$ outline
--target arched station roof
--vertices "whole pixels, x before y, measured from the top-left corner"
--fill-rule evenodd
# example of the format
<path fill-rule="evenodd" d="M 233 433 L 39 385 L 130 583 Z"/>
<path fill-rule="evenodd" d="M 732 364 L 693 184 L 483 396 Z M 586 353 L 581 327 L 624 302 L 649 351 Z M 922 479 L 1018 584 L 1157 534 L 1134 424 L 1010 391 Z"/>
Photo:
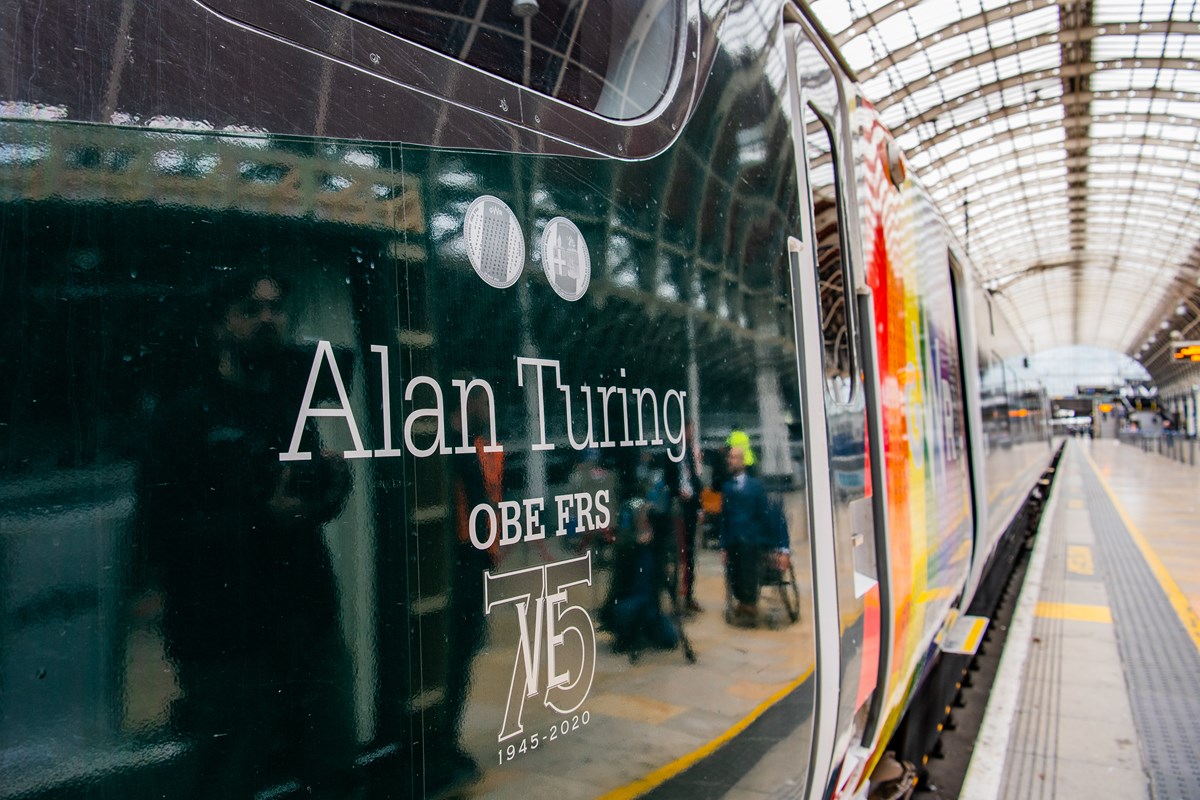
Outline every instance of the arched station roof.
<path fill-rule="evenodd" d="M 1200 339 L 1200 74 L 1200 0 L 815 0 L 810 6 L 861 80 L 865 96 L 875 104 L 971 256 L 982 282 L 1017 328 L 1019 350 L 1038 351 L 1069 345 L 1092 345 L 1121 351 L 1141 360 L 1160 384 L 1200 377 L 1171 360 L 1171 339 Z"/>

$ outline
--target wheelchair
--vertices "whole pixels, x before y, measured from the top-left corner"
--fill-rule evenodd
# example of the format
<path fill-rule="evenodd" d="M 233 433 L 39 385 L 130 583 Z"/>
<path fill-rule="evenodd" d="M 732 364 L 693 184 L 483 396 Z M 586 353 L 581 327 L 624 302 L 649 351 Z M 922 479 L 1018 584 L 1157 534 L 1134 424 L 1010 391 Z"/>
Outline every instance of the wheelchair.
<path fill-rule="evenodd" d="M 781 550 L 771 550 L 763 553 L 760 577 L 760 599 L 764 591 L 775 590 L 790 623 L 798 622 L 800 614 L 800 603 L 799 588 L 790 552 Z"/>
<path fill-rule="evenodd" d="M 758 601 L 755 606 L 757 615 L 752 624 L 747 624 L 745 619 L 740 619 L 735 613 L 735 602 L 730 584 L 731 578 L 727 571 L 726 578 L 726 597 L 725 620 L 732 625 L 742 627 L 755 627 L 762 616 L 762 602 L 765 594 L 771 604 L 777 602 L 788 620 L 785 624 L 792 624 L 798 621 L 800 616 L 800 593 L 790 552 L 779 549 L 764 549 L 759 557 L 758 588 Z M 776 627 L 773 609 L 767 608 L 766 619 L 769 627 Z"/>

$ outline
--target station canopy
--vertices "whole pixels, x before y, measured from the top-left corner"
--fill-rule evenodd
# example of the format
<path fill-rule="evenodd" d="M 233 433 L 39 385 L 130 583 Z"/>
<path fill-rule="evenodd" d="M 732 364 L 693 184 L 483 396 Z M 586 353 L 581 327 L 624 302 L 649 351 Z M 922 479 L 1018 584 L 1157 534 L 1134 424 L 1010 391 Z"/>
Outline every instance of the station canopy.
<path fill-rule="evenodd" d="M 1068 345 L 1100 346 L 1139 358 L 1160 384 L 1199 377 L 1172 359 L 1171 341 L 1199 339 L 1200 279 L 1200 0 L 1019 0 L 815 0 L 810 6 L 851 67 L 968 252 L 981 282 L 1017 329 L 1013 352 L 1036 352 Z"/>

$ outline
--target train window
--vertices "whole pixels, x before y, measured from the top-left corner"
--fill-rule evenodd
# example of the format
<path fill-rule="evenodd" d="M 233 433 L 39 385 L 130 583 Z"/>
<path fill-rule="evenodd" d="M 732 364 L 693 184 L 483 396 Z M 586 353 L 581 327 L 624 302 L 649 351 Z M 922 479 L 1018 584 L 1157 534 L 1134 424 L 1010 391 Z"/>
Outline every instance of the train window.
<path fill-rule="evenodd" d="M 827 118 L 809 104 L 805 114 L 808 173 L 813 199 L 813 218 L 820 299 L 826 385 L 831 396 L 839 402 L 849 403 L 853 395 L 855 370 L 853 341 L 847 293 L 848 287 L 842 241 L 841 206 L 838 189 L 839 178 L 833 132 Z"/>
<path fill-rule="evenodd" d="M 391 0 L 313 0 L 356 19 L 533 90 L 611 119 L 628 120 L 644 115 L 664 98 L 669 85 L 684 16 L 678 0 L 622 0 L 604 3 L 572 2 L 568 0 L 514 0 L 510 3 L 481 0 L 414 0 L 408 3 Z"/>

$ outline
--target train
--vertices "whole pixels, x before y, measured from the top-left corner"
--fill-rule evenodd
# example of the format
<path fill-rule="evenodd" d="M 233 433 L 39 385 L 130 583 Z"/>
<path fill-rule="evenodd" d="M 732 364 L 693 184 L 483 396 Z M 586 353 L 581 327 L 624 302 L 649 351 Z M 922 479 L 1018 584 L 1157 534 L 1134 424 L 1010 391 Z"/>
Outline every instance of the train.
<path fill-rule="evenodd" d="M 1030 505 L 1053 458 L 1043 394 L 1003 380 L 1003 313 L 973 280 L 971 261 L 806 4 L 789 0 L 337 0 L 2 0 L 0 33 L 0 453 L 0 798 L 562 797 L 881 797 L 927 753 L 969 656 L 949 644 L 969 619 L 978 635 L 1024 542 Z"/>

